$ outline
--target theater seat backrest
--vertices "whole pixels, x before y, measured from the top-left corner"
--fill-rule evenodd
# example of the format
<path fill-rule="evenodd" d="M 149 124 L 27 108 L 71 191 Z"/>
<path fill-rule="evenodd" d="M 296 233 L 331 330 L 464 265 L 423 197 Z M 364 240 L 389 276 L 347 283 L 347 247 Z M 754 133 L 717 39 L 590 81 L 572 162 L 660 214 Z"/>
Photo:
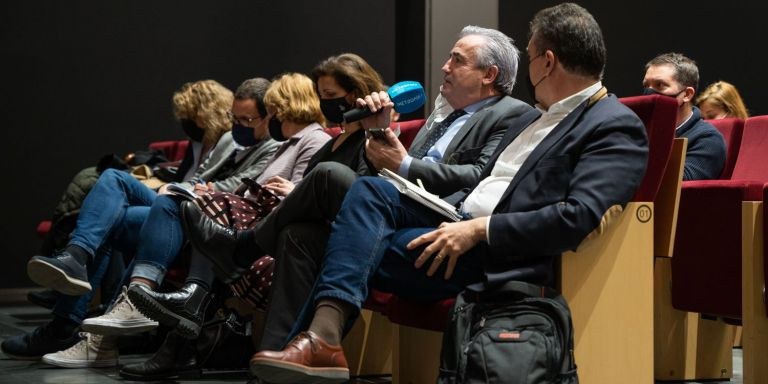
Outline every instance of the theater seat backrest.
<path fill-rule="evenodd" d="M 723 170 L 720 176 L 720 179 L 730 179 L 732 175 L 736 160 L 737 160 L 742 138 L 744 125 L 744 120 L 736 118 L 727 118 L 729 119 L 708 120 L 709 123 L 713 124 L 723 137 L 726 143 L 727 152 L 726 157 L 726 162 Z"/>
<path fill-rule="evenodd" d="M 677 105 L 673 98 L 656 95 L 645 96 L 629 97 L 618 99 L 624 104 L 635 112 L 645 125 L 648 138 L 649 148 L 648 162 L 645 175 L 632 201 L 655 201 L 669 158 L 675 133 L 677 113 Z"/>
<path fill-rule="evenodd" d="M 189 142 L 186 139 L 181 141 L 163 141 L 153 142 L 149 144 L 149 148 L 155 150 L 162 150 L 169 161 L 175 161 L 182 160 Z"/>
<path fill-rule="evenodd" d="M 184 140 L 182 141 L 178 141 L 176 144 L 176 149 L 173 160 L 169 158 L 170 161 L 179 161 L 183 160 L 190 142 L 188 140 Z"/>
<path fill-rule="evenodd" d="M 732 174 L 731 179 L 736 180 L 745 180 L 768 181 L 768 144 L 768 116 L 758 116 L 749 118 L 745 121 L 742 138 L 737 157 Z"/>
<path fill-rule="evenodd" d="M 334 137 L 338 136 L 341 132 L 341 128 L 339 126 L 336 126 L 332 127 L 328 127 L 324 128 L 324 132 L 332 137 Z"/>
<path fill-rule="evenodd" d="M 414 120 L 405 121 L 390 125 L 393 127 L 397 124 L 399 124 L 400 130 L 400 134 L 399 139 L 406 149 L 410 148 L 411 143 L 422 126 L 424 125 L 425 119 L 416 119 Z"/>

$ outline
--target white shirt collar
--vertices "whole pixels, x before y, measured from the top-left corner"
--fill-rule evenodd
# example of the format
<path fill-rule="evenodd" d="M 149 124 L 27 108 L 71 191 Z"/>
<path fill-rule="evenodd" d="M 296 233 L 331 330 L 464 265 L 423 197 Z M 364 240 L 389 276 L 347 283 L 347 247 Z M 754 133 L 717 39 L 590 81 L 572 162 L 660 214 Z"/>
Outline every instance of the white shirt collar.
<path fill-rule="evenodd" d="M 676 127 L 676 130 L 680 129 L 683 126 L 693 117 L 693 110 L 689 115 L 680 125 Z"/>
<path fill-rule="evenodd" d="M 540 104 L 536 104 L 536 108 L 543 114 L 567 114 L 571 112 L 575 109 L 582 103 L 599 91 L 602 87 L 602 83 L 598 80 L 596 83 L 574 94 L 563 99 L 556 103 L 552 104 L 546 111 Z"/>

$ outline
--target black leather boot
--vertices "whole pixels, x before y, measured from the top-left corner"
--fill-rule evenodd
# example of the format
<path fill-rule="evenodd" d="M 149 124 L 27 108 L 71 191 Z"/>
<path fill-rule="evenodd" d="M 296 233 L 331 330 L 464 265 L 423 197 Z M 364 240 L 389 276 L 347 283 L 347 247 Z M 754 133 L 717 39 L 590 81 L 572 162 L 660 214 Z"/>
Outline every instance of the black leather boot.
<path fill-rule="evenodd" d="M 132 285 L 128 290 L 128 296 L 140 312 L 146 316 L 164 325 L 175 328 L 178 333 L 185 338 L 194 339 L 199 335 L 203 322 L 206 309 L 210 301 L 210 295 L 207 290 L 195 283 L 187 283 L 179 291 L 168 293 L 161 293 L 153 291 L 141 284 Z"/>
<path fill-rule="evenodd" d="M 216 275 L 223 283 L 230 283 L 240 276 L 246 270 L 234 263 L 233 258 L 238 242 L 236 232 L 232 229 L 218 224 L 202 212 L 195 204 L 188 202 L 183 202 L 181 206 L 181 220 L 184 232 L 194 249 L 213 262 Z"/>
<path fill-rule="evenodd" d="M 201 375 L 201 368 L 197 359 L 197 352 L 193 341 L 184 338 L 176 332 L 170 332 L 163 343 L 153 356 L 144 362 L 125 365 L 120 368 L 119 375 L 124 378 L 134 380 L 190 379 L 199 378 Z"/>

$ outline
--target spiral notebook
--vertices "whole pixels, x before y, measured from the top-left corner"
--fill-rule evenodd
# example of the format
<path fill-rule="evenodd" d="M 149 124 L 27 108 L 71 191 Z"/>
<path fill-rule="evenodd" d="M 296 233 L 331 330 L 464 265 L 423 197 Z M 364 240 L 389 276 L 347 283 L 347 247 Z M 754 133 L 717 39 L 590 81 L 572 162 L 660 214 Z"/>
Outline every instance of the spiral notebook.
<path fill-rule="evenodd" d="M 453 221 L 460 221 L 462 217 L 454 206 L 439 198 L 438 196 L 428 192 L 423 188 L 411 182 L 397 174 L 387 169 L 383 169 L 379 172 L 379 176 L 384 178 L 391 183 L 403 194 L 420 203 L 430 209 L 440 214 Z"/>

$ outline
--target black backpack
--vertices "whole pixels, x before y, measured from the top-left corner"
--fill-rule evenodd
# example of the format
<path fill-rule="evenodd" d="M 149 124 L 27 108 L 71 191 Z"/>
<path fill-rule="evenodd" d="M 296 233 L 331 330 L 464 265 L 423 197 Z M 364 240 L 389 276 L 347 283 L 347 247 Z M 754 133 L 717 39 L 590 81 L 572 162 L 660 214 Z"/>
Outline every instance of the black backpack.
<path fill-rule="evenodd" d="M 444 332 L 438 384 L 481 383 L 518 384 L 578 384 L 578 379 L 573 350 L 573 331 L 570 311 L 564 299 L 552 289 L 521 282 L 511 281 L 492 291 L 476 292 L 468 289 L 459 294 L 452 309 L 448 329 Z"/>

